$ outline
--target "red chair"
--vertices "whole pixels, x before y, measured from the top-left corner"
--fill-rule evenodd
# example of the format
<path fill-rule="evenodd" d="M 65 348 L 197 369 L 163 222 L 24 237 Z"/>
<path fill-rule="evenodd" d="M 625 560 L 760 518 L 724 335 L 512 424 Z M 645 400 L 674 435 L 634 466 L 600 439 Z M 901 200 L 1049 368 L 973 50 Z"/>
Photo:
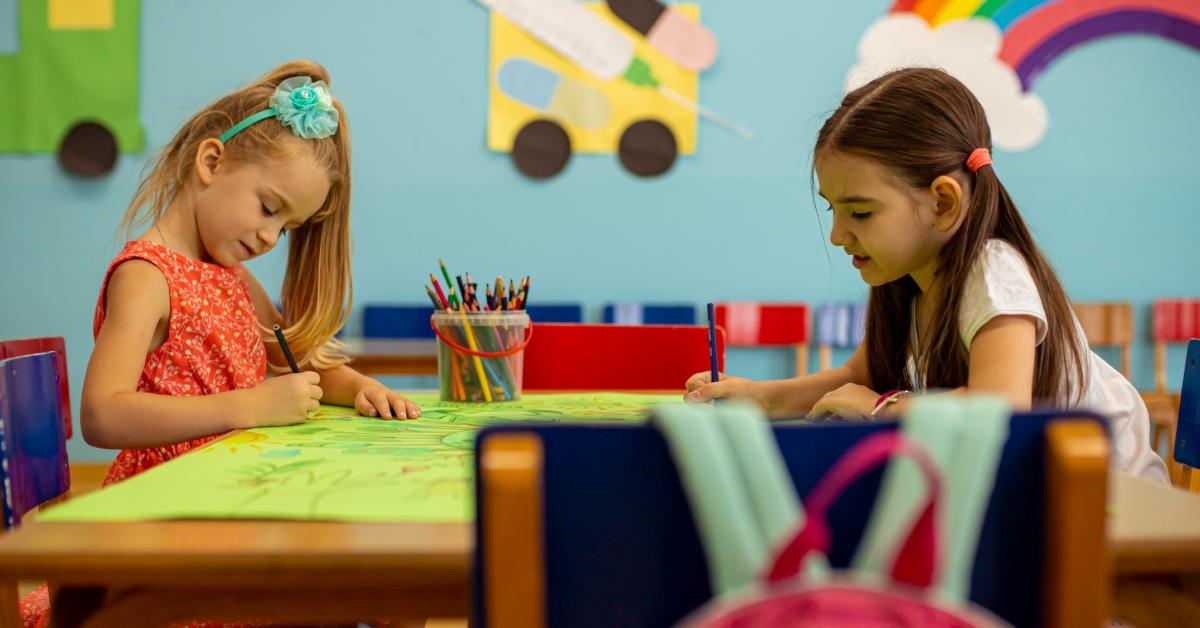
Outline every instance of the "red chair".
<path fill-rule="evenodd" d="M 523 390 L 651 390 L 682 389 L 689 375 L 710 369 L 707 326 L 692 326 L 534 323 L 532 339 L 525 350 Z M 718 368 L 724 369 L 725 333 L 717 329 Z"/>
<path fill-rule="evenodd" d="M 67 374 L 67 361 L 65 353 L 65 343 L 63 337 L 41 337 L 0 341 L 0 360 L 34 354 L 53 351 L 57 356 L 57 373 L 61 392 L 62 414 L 66 439 L 70 439 L 73 433 L 72 426 L 69 384 Z"/>
<path fill-rule="evenodd" d="M 780 304 L 768 304 L 747 302 L 717 304 L 715 308 L 715 323 L 726 331 L 730 347 L 795 347 L 796 376 L 808 373 L 808 351 L 810 334 L 809 307 L 802 303 Z"/>
<path fill-rule="evenodd" d="M 1167 392 L 1166 359 L 1167 343 L 1185 343 L 1194 338 L 1200 338 L 1200 299 L 1159 299 L 1154 302 L 1152 314 L 1152 333 L 1155 344 L 1155 392 Z"/>

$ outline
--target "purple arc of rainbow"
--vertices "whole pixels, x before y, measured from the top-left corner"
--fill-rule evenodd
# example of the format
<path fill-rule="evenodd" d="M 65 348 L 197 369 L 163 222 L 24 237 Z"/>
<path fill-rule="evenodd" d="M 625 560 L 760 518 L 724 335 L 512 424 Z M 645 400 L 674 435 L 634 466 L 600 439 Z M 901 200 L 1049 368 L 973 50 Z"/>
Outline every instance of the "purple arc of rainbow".
<path fill-rule="evenodd" d="M 1137 10 L 1122 10 L 1093 16 L 1068 26 L 1044 40 L 1018 60 L 1009 61 L 1021 82 L 1023 91 L 1028 91 L 1044 69 L 1056 58 L 1075 46 L 1106 36 L 1124 33 L 1147 33 L 1170 39 L 1200 50 L 1200 23 L 1189 21 L 1178 16 L 1151 11 Z"/>

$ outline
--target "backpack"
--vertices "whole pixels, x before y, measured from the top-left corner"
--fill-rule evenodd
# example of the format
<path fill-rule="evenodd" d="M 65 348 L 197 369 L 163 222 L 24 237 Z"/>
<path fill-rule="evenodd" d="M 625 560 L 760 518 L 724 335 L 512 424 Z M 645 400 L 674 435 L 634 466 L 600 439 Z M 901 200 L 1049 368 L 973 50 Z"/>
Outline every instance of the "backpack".
<path fill-rule="evenodd" d="M 869 434 L 847 451 L 800 504 L 767 420 L 756 407 L 734 403 L 665 407 L 656 411 L 652 421 L 665 436 L 681 476 L 708 559 L 714 598 L 685 617 L 679 625 L 691 628 L 861 626 L 984 627 L 1008 625 L 997 617 L 967 600 L 971 563 L 1003 443 L 1007 439 L 1008 405 L 996 398 L 939 398 L 915 399 L 901 430 Z M 863 474 L 887 462 L 889 466 L 856 558 L 848 570 L 832 570 L 826 561 L 832 535 L 825 516 L 840 494 Z"/>

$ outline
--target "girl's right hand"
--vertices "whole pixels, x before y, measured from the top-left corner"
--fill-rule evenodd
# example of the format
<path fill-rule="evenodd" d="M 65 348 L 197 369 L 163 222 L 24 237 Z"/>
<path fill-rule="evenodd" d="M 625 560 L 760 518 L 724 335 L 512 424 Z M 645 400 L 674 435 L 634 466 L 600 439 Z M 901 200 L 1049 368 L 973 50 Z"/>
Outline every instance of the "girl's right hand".
<path fill-rule="evenodd" d="M 723 373 L 719 373 L 719 381 L 714 384 L 711 380 L 711 371 L 703 371 L 691 376 L 686 383 L 687 392 L 684 396 L 684 401 L 697 403 L 710 401 L 716 399 L 726 399 L 739 398 L 757 401 L 755 394 L 753 381 L 742 377 L 728 377 Z"/>
<path fill-rule="evenodd" d="M 305 371 L 298 373 L 290 373 L 270 378 L 250 390 L 255 402 L 252 406 L 253 415 L 251 419 L 256 426 L 274 426 L 295 424 L 305 421 L 309 411 L 318 410 L 323 391 L 319 386 L 320 376 L 314 371 Z"/>

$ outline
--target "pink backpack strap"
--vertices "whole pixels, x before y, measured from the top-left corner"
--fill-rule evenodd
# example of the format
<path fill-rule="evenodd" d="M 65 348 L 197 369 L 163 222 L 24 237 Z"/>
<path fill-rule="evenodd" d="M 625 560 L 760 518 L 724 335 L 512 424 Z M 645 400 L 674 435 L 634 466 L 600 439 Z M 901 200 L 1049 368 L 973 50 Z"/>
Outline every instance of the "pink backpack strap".
<path fill-rule="evenodd" d="M 928 451 L 918 443 L 895 431 L 869 435 L 839 459 L 804 500 L 807 516 L 805 523 L 777 555 L 765 577 L 768 584 L 796 577 L 807 553 L 815 551 L 827 556 L 830 546 L 830 535 L 826 515 L 835 500 L 855 481 L 865 473 L 886 462 L 894 455 L 905 455 L 915 462 L 926 482 L 925 503 L 895 559 L 891 571 L 893 579 L 922 589 L 933 583 L 939 552 L 934 514 L 942 491 L 942 479 Z"/>

